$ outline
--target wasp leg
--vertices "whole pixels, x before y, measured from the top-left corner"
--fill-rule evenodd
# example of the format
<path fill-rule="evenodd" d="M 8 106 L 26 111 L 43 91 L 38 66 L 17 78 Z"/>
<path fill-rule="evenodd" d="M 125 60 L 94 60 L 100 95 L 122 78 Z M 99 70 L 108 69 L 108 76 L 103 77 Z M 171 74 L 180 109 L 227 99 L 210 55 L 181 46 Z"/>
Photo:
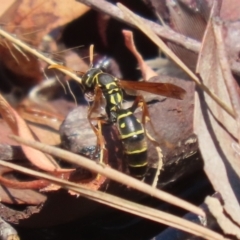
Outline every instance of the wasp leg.
<path fill-rule="evenodd" d="M 98 138 L 100 150 L 100 158 L 99 163 L 103 165 L 104 167 L 105 165 L 107 162 L 108 161 L 104 161 L 105 151 L 107 151 L 105 147 L 105 140 L 102 133 L 102 122 L 100 119 L 98 122 Z"/>
<path fill-rule="evenodd" d="M 130 109 L 131 109 L 132 113 L 133 111 L 134 113 L 137 108 L 141 108 L 142 110 L 142 124 L 145 126 L 146 123 L 149 122 L 150 122 L 151 126 L 153 129 L 154 130 L 153 124 L 152 124 L 150 116 L 147 105 L 145 101 L 143 96 L 142 95 L 138 95 L 138 97 L 137 95 L 133 104 Z"/>
<path fill-rule="evenodd" d="M 105 148 L 105 140 L 102 133 L 102 123 L 104 123 L 104 121 L 100 118 L 91 118 L 91 111 L 89 116 L 88 114 L 88 120 L 90 124 L 90 125 L 94 132 L 97 138 L 97 147 L 96 151 L 100 152 L 100 158 L 99 163 L 104 163 L 103 158 L 103 154 L 106 149 Z M 97 128 L 93 123 L 93 121 L 97 121 Z"/>
<path fill-rule="evenodd" d="M 132 106 L 130 108 L 132 112 L 135 112 L 137 108 L 141 108 L 142 110 L 142 124 L 146 125 L 145 124 L 149 121 L 150 121 L 150 118 L 148 108 L 146 103 L 143 97 L 144 96 L 139 95 L 137 97 L 136 95 L 135 101 L 134 101 Z"/>
<path fill-rule="evenodd" d="M 107 162 L 107 149 L 105 147 L 105 140 L 102 133 L 102 123 L 103 123 L 101 119 L 98 119 L 97 124 L 98 128 L 95 128 L 95 133 L 97 137 L 97 151 L 100 152 L 100 156 L 98 164 L 99 164 L 104 167 L 106 166 Z M 101 179 L 102 175 L 98 173 L 95 179 L 97 180 Z"/>
<path fill-rule="evenodd" d="M 151 136 L 147 130 L 148 129 L 145 129 L 145 133 L 147 137 L 154 145 L 158 155 L 158 161 L 156 171 L 154 178 L 152 182 L 152 187 L 154 187 L 154 189 L 157 185 L 159 176 L 161 171 L 163 167 L 163 156 L 161 148 L 158 142 Z"/>
<path fill-rule="evenodd" d="M 107 161 L 105 157 L 108 154 L 105 154 L 107 150 L 106 151 L 105 144 L 105 140 L 102 133 L 102 123 L 104 122 L 100 117 L 98 118 L 91 118 L 92 110 L 90 107 L 88 114 L 88 120 L 90 124 L 90 125 L 94 132 L 97 138 L 97 145 L 96 152 L 101 154 L 100 155 L 99 161 L 98 163 L 104 166 L 105 166 L 106 163 L 107 165 Z M 101 175 L 98 173 L 94 178 L 97 180 L 101 179 Z M 94 125 L 92 121 L 97 121 L 97 127 Z"/>
<path fill-rule="evenodd" d="M 100 103 L 102 103 L 102 94 L 101 90 L 97 87 L 96 86 L 94 93 L 95 94 L 94 101 L 90 107 L 88 111 L 88 115 L 87 117 L 91 127 L 93 130 L 97 138 L 97 151 L 100 151 L 100 158 L 99 162 L 100 164 L 104 164 L 104 151 L 106 151 L 105 146 L 105 140 L 102 133 L 102 124 L 106 122 L 103 117 L 98 117 L 100 116 L 93 117 L 93 114 L 97 112 L 101 107 Z M 96 128 L 96 124 L 93 123 L 93 121 L 97 122 L 97 126 Z"/>

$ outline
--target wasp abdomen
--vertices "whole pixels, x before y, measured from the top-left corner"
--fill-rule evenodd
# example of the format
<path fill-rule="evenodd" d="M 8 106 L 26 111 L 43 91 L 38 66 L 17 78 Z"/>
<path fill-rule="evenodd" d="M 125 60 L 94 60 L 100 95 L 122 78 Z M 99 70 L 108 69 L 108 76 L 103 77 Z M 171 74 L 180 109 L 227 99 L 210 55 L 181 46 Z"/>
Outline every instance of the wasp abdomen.
<path fill-rule="evenodd" d="M 131 175 L 137 178 L 143 178 L 146 173 L 147 169 L 147 144 L 146 140 L 143 126 L 140 122 L 129 109 L 121 109 L 117 111 L 117 126 L 121 140 L 122 140 L 124 150 L 125 158 L 127 162 L 129 170 Z"/>
<path fill-rule="evenodd" d="M 135 177 L 140 179 L 144 177 L 146 173 L 147 169 L 147 163 L 148 165 L 147 158 L 147 146 L 145 136 L 142 140 L 138 139 L 138 141 L 134 143 L 132 140 L 132 137 L 128 138 L 130 139 L 126 139 L 122 140 L 124 148 L 125 157 L 127 162 L 130 174 Z"/>

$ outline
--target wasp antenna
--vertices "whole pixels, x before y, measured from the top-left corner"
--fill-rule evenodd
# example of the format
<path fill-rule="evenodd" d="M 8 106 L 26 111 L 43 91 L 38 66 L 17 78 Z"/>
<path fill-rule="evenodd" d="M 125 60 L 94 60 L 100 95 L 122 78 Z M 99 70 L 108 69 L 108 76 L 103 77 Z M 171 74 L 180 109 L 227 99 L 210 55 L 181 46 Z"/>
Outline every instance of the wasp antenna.
<path fill-rule="evenodd" d="M 55 71 L 54 72 L 55 76 L 57 80 L 60 84 L 64 90 L 64 93 L 67 94 L 66 88 L 65 87 L 61 80 L 59 78 Z"/>
<path fill-rule="evenodd" d="M 94 46 L 95 45 L 91 44 L 89 50 L 90 57 L 89 55 L 90 61 L 90 68 L 94 67 L 93 66 L 93 58 Z"/>
<path fill-rule="evenodd" d="M 8 49 L 11 55 L 17 63 L 19 66 L 19 62 L 17 58 L 11 49 L 7 41 L 5 40 L 4 39 L 4 43 Z"/>
<path fill-rule="evenodd" d="M 75 96 L 72 90 L 68 81 L 66 83 L 69 91 L 74 100 L 76 107 L 77 105 L 77 101 Z"/>

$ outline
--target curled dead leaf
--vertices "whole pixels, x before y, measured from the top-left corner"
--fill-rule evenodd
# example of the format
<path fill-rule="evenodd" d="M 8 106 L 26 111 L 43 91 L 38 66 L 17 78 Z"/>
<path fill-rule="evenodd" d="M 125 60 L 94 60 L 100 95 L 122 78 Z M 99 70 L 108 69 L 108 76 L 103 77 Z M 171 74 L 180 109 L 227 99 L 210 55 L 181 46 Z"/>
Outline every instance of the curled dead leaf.
<path fill-rule="evenodd" d="M 239 186 L 240 182 L 239 179 L 240 175 L 239 156 L 233 146 L 238 145 L 237 141 L 238 137 L 238 125 L 236 120 L 221 108 L 210 98 L 205 93 L 199 92 L 195 99 L 195 107 L 194 126 L 199 142 L 199 146 L 204 162 L 204 169 L 215 190 L 220 193 L 224 203 L 224 209 L 231 217 L 235 221 L 240 225 L 240 218 L 239 214 L 240 209 L 239 204 L 240 195 Z M 232 76 L 229 64 L 227 60 L 224 44 L 222 40 L 223 36 L 222 34 L 216 34 L 216 30 L 221 33 L 221 25 L 217 25 L 214 17 L 219 16 L 214 7 L 204 37 L 201 50 L 198 61 L 197 71 L 200 75 L 205 85 L 212 91 L 229 106 L 232 108 L 232 103 L 230 95 L 229 88 L 226 87 L 226 76 Z M 222 62 L 226 63 L 223 67 Z M 217 0 L 215 4 L 219 4 Z M 232 81 L 229 78 L 227 81 Z"/>
<path fill-rule="evenodd" d="M 0 94 L 0 112 L 3 118 L 8 124 L 12 130 L 14 134 L 18 135 L 30 140 L 34 140 L 35 138 L 26 123 L 18 114 L 8 103 Z M 51 172 L 68 172 L 72 170 L 66 169 L 61 169 L 59 166 L 51 156 L 43 153 L 39 151 L 28 147 L 24 145 L 21 145 L 24 152 L 27 158 L 36 166 L 43 170 Z"/>

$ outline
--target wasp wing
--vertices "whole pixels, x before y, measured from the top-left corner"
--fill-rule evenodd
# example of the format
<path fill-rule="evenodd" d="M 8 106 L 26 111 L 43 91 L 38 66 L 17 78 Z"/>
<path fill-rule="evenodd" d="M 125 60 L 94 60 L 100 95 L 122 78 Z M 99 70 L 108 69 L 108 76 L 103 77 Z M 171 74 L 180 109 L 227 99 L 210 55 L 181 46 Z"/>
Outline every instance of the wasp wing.
<path fill-rule="evenodd" d="M 172 98 L 179 99 L 183 99 L 185 95 L 186 91 L 183 89 L 182 88 L 170 83 L 148 82 L 139 82 L 131 81 L 119 80 L 118 84 L 124 89 L 128 89 L 137 91 L 138 90 L 139 90 L 167 97 Z"/>

